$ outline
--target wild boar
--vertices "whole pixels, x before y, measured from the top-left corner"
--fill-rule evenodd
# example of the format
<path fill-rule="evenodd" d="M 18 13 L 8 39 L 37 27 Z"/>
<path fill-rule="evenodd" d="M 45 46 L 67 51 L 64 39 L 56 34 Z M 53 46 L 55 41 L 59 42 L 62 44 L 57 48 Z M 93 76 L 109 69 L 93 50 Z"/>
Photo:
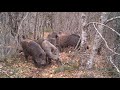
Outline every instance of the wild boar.
<path fill-rule="evenodd" d="M 51 59 L 56 61 L 58 65 L 59 64 L 60 66 L 61 62 L 59 58 L 59 50 L 51 43 L 47 40 L 42 38 L 37 40 L 36 41 L 42 48 L 46 53 L 48 60 L 49 64 L 51 61 Z"/>
<path fill-rule="evenodd" d="M 37 67 L 45 66 L 46 64 L 46 55 L 45 51 L 41 48 L 41 46 L 34 41 L 32 40 L 26 39 L 22 41 L 21 40 L 21 45 L 23 49 L 23 50 L 26 60 L 28 60 L 28 56 L 32 56 L 32 59 Z"/>

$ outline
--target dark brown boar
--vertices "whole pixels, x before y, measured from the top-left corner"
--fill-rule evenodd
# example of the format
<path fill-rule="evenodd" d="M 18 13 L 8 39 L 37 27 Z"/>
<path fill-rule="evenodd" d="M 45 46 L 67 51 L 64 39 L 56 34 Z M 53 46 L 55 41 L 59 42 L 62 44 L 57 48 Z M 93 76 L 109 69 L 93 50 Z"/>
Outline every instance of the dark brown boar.
<path fill-rule="evenodd" d="M 58 48 L 59 46 L 60 52 L 63 48 L 70 47 L 74 47 L 74 49 L 77 44 L 80 38 L 80 36 L 75 34 L 68 35 L 62 34 L 64 35 L 59 35 L 57 38 Z M 77 49 L 79 47 L 81 42 L 79 42 Z"/>
<path fill-rule="evenodd" d="M 63 44 L 66 42 L 68 35 L 69 34 L 64 33 L 60 31 L 61 32 L 56 33 L 58 32 L 53 32 L 48 35 L 48 37 L 47 37 L 50 42 L 52 41 L 50 41 L 53 37 L 55 40 L 56 44 L 54 44 L 55 46 L 59 48 L 60 52 L 63 45 L 64 46 Z"/>
<path fill-rule="evenodd" d="M 80 37 L 81 36 L 74 34 L 72 34 L 68 36 L 66 41 L 65 44 L 66 47 L 71 46 L 75 48 L 77 44 L 78 43 L 78 47 L 77 48 L 80 46 L 81 40 L 79 43 L 77 42 L 79 41 Z"/>
<path fill-rule="evenodd" d="M 32 56 L 32 59 L 37 67 L 44 66 L 46 65 L 46 54 L 39 44 L 38 44 L 34 41 L 26 39 L 22 41 L 21 40 L 21 45 L 23 49 L 23 50 L 26 60 L 28 60 L 28 56 Z"/>
<path fill-rule="evenodd" d="M 56 38 L 57 47 L 58 47 L 61 52 L 62 48 L 67 47 L 67 43 L 66 45 L 67 39 L 69 35 L 62 33 L 57 35 L 59 36 Z"/>
<path fill-rule="evenodd" d="M 61 65 L 61 62 L 59 58 L 59 50 L 51 43 L 47 40 L 42 38 L 37 40 L 36 41 L 42 48 L 46 53 L 48 58 L 48 62 L 51 62 L 51 59 L 56 61 L 58 65 Z"/>
<path fill-rule="evenodd" d="M 56 47 L 58 47 L 61 52 L 63 48 L 70 47 L 75 47 L 77 44 L 79 40 L 80 36 L 75 34 L 71 34 L 65 33 L 60 31 L 59 33 L 55 32 L 49 34 L 47 38 L 52 38 L 56 39 Z M 78 47 L 79 47 L 81 42 L 79 42 Z"/>

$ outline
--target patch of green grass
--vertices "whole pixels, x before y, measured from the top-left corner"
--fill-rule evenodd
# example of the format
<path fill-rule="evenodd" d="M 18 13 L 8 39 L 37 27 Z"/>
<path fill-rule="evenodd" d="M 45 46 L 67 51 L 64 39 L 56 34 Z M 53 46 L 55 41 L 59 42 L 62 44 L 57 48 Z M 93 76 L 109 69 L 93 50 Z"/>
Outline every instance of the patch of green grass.
<path fill-rule="evenodd" d="M 0 73 L 0 78 L 10 78 L 10 76 L 4 73 Z"/>
<path fill-rule="evenodd" d="M 112 78 L 120 78 L 120 74 L 113 68 L 108 68 L 108 73 L 109 71 L 110 76 L 112 76 Z"/>
<path fill-rule="evenodd" d="M 67 66 L 68 65 L 64 65 L 60 67 L 59 67 L 54 70 L 54 73 L 64 72 L 66 70 L 71 70 L 71 67 Z"/>
<path fill-rule="evenodd" d="M 108 67 L 104 68 L 98 68 L 97 70 L 102 72 L 106 72 L 113 78 L 120 78 L 120 76 L 118 72 L 117 72 L 115 68 L 111 67 Z"/>
<path fill-rule="evenodd" d="M 64 72 L 65 71 L 69 71 L 78 70 L 79 68 L 79 66 L 75 63 L 69 62 L 68 64 L 64 65 L 63 65 L 59 67 L 54 70 L 54 73 Z"/>

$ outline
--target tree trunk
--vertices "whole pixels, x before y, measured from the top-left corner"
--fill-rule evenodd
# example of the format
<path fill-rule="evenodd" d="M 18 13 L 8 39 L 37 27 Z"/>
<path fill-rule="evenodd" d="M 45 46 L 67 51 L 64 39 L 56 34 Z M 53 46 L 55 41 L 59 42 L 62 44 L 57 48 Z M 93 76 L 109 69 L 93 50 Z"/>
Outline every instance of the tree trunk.
<path fill-rule="evenodd" d="M 36 12 L 35 24 L 34 33 L 34 39 L 37 39 L 37 33 L 36 35 L 37 31 L 37 24 L 38 12 Z"/>
<path fill-rule="evenodd" d="M 82 21 L 81 19 L 82 24 L 82 28 L 80 29 L 82 29 L 81 38 L 81 47 L 82 51 L 85 51 L 87 47 L 87 34 L 84 27 L 86 24 L 86 20 L 87 18 L 85 14 L 83 13 L 82 13 L 81 17 Z"/>
<path fill-rule="evenodd" d="M 98 49 L 100 48 L 101 42 L 102 41 L 101 38 L 98 33 L 96 33 L 93 46 L 91 56 L 90 54 L 90 58 L 87 63 L 87 68 L 89 69 L 93 67 L 93 62 L 97 53 Z M 100 19 L 100 23 L 104 23 L 107 19 L 109 15 L 109 12 L 102 12 Z M 100 25 L 98 25 L 98 29 L 101 34 L 103 34 L 103 32 L 104 26 Z"/>

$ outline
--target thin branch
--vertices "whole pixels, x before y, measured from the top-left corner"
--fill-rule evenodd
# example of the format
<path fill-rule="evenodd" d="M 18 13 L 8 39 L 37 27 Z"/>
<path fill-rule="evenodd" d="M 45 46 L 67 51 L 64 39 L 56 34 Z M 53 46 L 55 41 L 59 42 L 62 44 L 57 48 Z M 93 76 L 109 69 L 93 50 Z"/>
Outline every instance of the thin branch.
<path fill-rule="evenodd" d="M 96 27 L 94 23 L 93 24 L 93 25 L 95 29 L 100 36 L 104 41 L 107 48 L 114 53 L 118 55 L 120 55 L 120 54 L 112 50 L 108 45 L 106 41 L 101 34 Z"/>
<path fill-rule="evenodd" d="M 12 48 L 10 48 L 10 49 L 7 53 L 6 55 L 10 55 L 9 54 Z"/>
<path fill-rule="evenodd" d="M 85 25 L 85 27 L 86 27 L 91 24 L 95 24 L 93 23 L 98 24 L 99 24 L 104 26 L 110 29 L 118 35 L 120 36 L 120 34 L 115 30 L 107 25 L 101 23 L 95 22 L 91 22 Z"/>
<path fill-rule="evenodd" d="M 109 22 L 116 19 L 120 19 L 120 16 L 116 16 L 118 17 L 114 17 L 105 21 L 104 23 L 105 25 Z M 86 24 L 85 27 L 87 27 L 94 22 L 90 22 Z"/>
<path fill-rule="evenodd" d="M 107 25 L 101 23 L 95 22 L 91 22 L 94 23 L 99 24 L 104 26 L 110 29 L 118 35 L 120 36 L 120 34 L 115 30 Z"/>
<path fill-rule="evenodd" d="M 20 29 L 23 22 L 26 18 L 28 16 L 29 12 L 27 12 L 25 17 L 22 19 L 18 28 L 18 31 Z"/>
<path fill-rule="evenodd" d="M 18 48 L 18 40 L 17 40 L 19 33 L 19 31 L 23 22 L 26 18 L 28 16 L 29 12 L 27 12 L 25 17 L 21 20 L 20 25 L 18 27 L 18 31 L 16 36 L 15 39 L 17 43 L 16 47 Z"/>
<path fill-rule="evenodd" d="M 93 22 L 90 22 L 88 23 L 83 27 L 86 28 L 91 24 L 93 24 Z"/>
<path fill-rule="evenodd" d="M 78 41 L 76 46 L 75 46 L 74 50 L 76 50 L 81 40 L 81 36 Z M 79 34 L 79 36 L 80 36 L 80 35 Z"/>
<path fill-rule="evenodd" d="M 97 29 L 95 25 L 95 23 L 93 23 L 93 25 L 98 34 L 99 34 L 104 41 L 106 45 L 107 48 L 114 53 L 115 56 L 115 54 L 120 55 L 119 53 L 117 53 L 111 49 L 109 47 L 106 41 Z M 112 58 L 112 56 L 110 56 L 110 59 L 109 59 L 111 63 L 116 69 L 120 76 L 120 71 L 117 66 L 113 63 Z"/>
<path fill-rule="evenodd" d="M 21 20 L 20 25 L 18 27 L 18 32 L 16 36 L 17 39 L 19 32 L 19 31 L 23 22 L 27 17 L 29 13 L 30 12 L 27 12 L 25 17 Z"/>
<path fill-rule="evenodd" d="M 109 59 L 111 63 L 116 69 L 120 76 L 120 71 L 117 66 L 113 63 L 112 58 L 110 55 L 110 59 Z"/>
<path fill-rule="evenodd" d="M 120 16 L 116 16 L 118 17 L 114 17 L 112 18 L 107 20 L 104 24 L 106 24 L 113 20 L 118 19 L 120 19 Z"/>

